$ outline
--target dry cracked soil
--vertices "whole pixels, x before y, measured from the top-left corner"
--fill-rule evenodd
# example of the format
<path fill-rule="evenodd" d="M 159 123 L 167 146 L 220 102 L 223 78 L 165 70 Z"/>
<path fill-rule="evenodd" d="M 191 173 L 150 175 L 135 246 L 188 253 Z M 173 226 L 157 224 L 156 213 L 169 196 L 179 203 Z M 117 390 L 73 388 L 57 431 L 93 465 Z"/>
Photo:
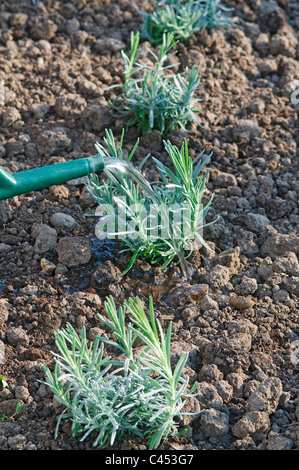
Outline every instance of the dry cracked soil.
<path fill-rule="evenodd" d="M 54 332 L 70 322 L 78 332 L 85 326 L 89 340 L 108 333 L 97 315 L 105 313 L 104 302 L 107 295 L 112 295 L 119 304 L 132 295 L 138 295 L 146 305 L 149 294 L 153 296 L 157 316 L 165 327 L 173 321 L 172 359 L 174 364 L 182 352 L 189 351 L 189 358 L 184 373 L 197 382 L 199 395 L 186 403 L 185 411 L 203 410 L 194 418 L 184 417 L 185 436 L 167 439 L 161 449 L 226 450 L 297 450 L 299 443 L 299 318 L 298 314 L 299 282 L 299 225 L 298 104 L 292 93 L 299 88 L 299 3 L 295 0 L 228 0 L 223 3 L 233 9 L 234 23 L 230 27 L 204 31 L 191 37 L 186 45 L 178 44 L 176 70 L 182 71 L 188 66 L 199 65 L 201 77 L 199 126 L 189 125 L 188 132 L 174 130 L 166 137 L 178 146 L 187 138 L 192 158 L 203 150 L 213 151 L 207 194 L 216 193 L 209 217 L 219 216 L 219 222 L 205 229 L 204 234 L 214 253 L 202 249 L 192 255 L 189 262 L 193 274 L 189 283 L 183 281 L 178 267 L 174 264 L 165 270 L 139 260 L 125 277 L 121 274 L 129 259 L 116 244 L 98 240 L 95 236 L 95 218 L 86 215 L 95 205 L 81 179 L 0 202 L 0 374 L 9 386 L 0 388 L 0 450 L 87 450 L 92 448 L 92 438 L 84 441 L 72 437 L 69 422 L 65 420 L 55 440 L 54 435 L 58 411 L 51 392 L 44 384 L 43 362 L 53 368 Z M 152 5 L 146 0 L 38 0 L 35 4 L 29 0 L 3 0 L 0 4 L 0 165 L 10 173 L 96 154 L 94 142 L 101 142 L 108 127 L 119 138 L 125 123 L 111 115 L 108 104 L 118 90 L 109 86 L 123 83 L 123 61 L 120 50 L 129 48 L 130 32 L 140 29 L 142 19 L 137 10 L 149 11 Z M 141 137 L 136 156 L 136 164 L 148 153 L 167 163 L 161 134 L 155 130 Z M 145 449 L 145 442 L 127 435 L 111 449 Z M 136 129 L 131 128 L 125 133 L 124 148 L 129 152 L 137 138 Z M 149 159 L 143 172 L 150 178 L 157 176 Z M 23 405 L 19 413 L 15 414 L 17 402 Z"/>

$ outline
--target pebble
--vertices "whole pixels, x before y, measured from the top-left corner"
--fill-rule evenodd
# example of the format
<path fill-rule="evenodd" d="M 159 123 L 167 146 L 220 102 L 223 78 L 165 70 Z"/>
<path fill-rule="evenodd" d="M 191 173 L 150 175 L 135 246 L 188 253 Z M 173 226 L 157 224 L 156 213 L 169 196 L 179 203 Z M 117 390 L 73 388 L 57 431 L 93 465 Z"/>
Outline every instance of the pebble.
<path fill-rule="evenodd" d="M 8 307 L 8 303 L 5 299 L 1 299 L 0 297 L 0 327 L 4 325 L 6 322 L 8 318 L 9 312 Z"/>
<path fill-rule="evenodd" d="M 9 437 L 7 442 L 9 447 L 13 450 L 23 450 L 26 446 L 27 442 L 27 438 L 23 435 L 21 434 L 17 434 L 17 435 Z"/>
<path fill-rule="evenodd" d="M 46 157 L 53 155 L 59 155 L 62 151 L 66 150 L 71 143 L 71 139 L 69 139 L 66 132 L 64 128 L 60 127 L 57 127 L 50 130 L 46 130 L 42 132 L 38 135 L 36 143 L 37 147 L 38 155 Z"/>
<path fill-rule="evenodd" d="M 273 263 L 273 271 L 279 273 L 285 273 L 291 276 L 299 276 L 299 264 L 298 259 L 295 253 L 291 252 L 286 252 L 285 254 L 276 258 Z"/>
<path fill-rule="evenodd" d="M 45 18 L 41 18 L 37 20 L 37 21 L 32 27 L 30 31 L 30 35 L 33 39 L 38 40 L 44 39 L 47 40 L 51 40 L 55 35 L 58 28 L 58 26 L 52 20 Z"/>
<path fill-rule="evenodd" d="M 226 402 L 230 400 L 233 396 L 233 387 L 228 381 L 224 380 L 218 380 L 215 384 L 216 387 L 219 394 L 222 398 L 224 402 Z"/>
<path fill-rule="evenodd" d="M 244 276 L 240 284 L 236 286 L 235 291 L 236 289 L 237 294 L 246 295 L 254 294 L 258 287 L 258 284 L 255 278 L 250 278 L 246 276 Z"/>
<path fill-rule="evenodd" d="M 107 111 L 106 107 L 95 104 L 88 104 L 82 113 L 81 118 L 82 122 L 91 126 L 92 130 L 99 132 L 105 128 L 108 128 L 111 123 L 111 117 Z"/>
<path fill-rule="evenodd" d="M 246 225 L 252 232 L 259 233 L 264 231 L 267 225 L 271 225 L 269 218 L 263 215 L 259 214 L 251 213 L 247 213 L 245 217 L 245 223 Z"/>
<path fill-rule="evenodd" d="M 247 407 L 249 411 L 265 411 L 269 414 L 274 412 L 279 403 L 279 400 L 282 393 L 282 384 L 280 379 L 276 377 L 271 377 L 265 379 L 257 388 L 252 394 L 249 398 L 248 402 Z"/>
<path fill-rule="evenodd" d="M 204 432 L 207 437 L 211 437 L 222 436 L 227 434 L 229 430 L 229 420 L 227 414 L 215 409 L 206 409 L 201 412 L 200 417 L 200 424 Z"/>
<path fill-rule="evenodd" d="M 29 391 L 25 386 L 18 385 L 20 386 L 16 386 L 15 391 L 15 398 L 18 400 L 22 400 L 20 401 L 26 402 L 30 396 Z"/>
<path fill-rule="evenodd" d="M 237 120 L 233 125 L 233 137 L 235 142 L 245 143 L 249 143 L 253 138 L 259 136 L 260 132 L 259 126 L 258 126 L 257 122 L 253 120 L 249 120 L 241 119 L 242 120 Z"/>
<path fill-rule="evenodd" d="M 285 234 L 277 232 L 275 229 L 272 229 L 269 234 L 269 235 L 264 242 L 261 247 L 261 256 L 269 256 L 275 259 L 279 255 L 283 255 L 287 252 L 292 252 L 299 255 L 299 234 Z"/>
<path fill-rule="evenodd" d="M 21 346 L 28 347 L 29 343 L 29 338 L 24 330 L 20 327 L 16 327 L 8 330 L 6 334 L 7 340 L 8 343 L 13 346 Z"/>
<path fill-rule="evenodd" d="M 205 278 L 206 282 L 210 285 L 212 289 L 216 289 L 221 288 L 227 286 L 228 283 L 230 278 L 230 271 L 228 267 L 220 265 L 215 265 L 209 272 Z"/>
<path fill-rule="evenodd" d="M 233 427 L 232 431 L 235 437 L 239 438 L 243 438 L 249 436 L 263 435 L 268 429 L 270 424 L 269 417 L 268 413 L 260 411 L 252 411 L 246 413 Z"/>
<path fill-rule="evenodd" d="M 0 226 L 1 226 L 10 220 L 12 215 L 12 212 L 6 200 L 1 200 L 0 203 Z"/>
<path fill-rule="evenodd" d="M 62 264 L 69 268 L 77 267 L 81 265 L 87 264 L 90 260 L 92 255 L 92 242 L 88 239 L 81 237 L 65 237 L 60 239 L 56 247 L 56 250 L 58 254 L 58 261 Z"/>
<path fill-rule="evenodd" d="M 207 294 L 200 302 L 200 307 L 203 311 L 214 310 L 218 310 L 218 303 L 210 297 Z"/>
<path fill-rule="evenodd" d="M 17 108 L 13 107 L 8 107 L 2 116 L 2 126 L 5 127 L 9 127 L 13 124 L 20 119 L 21 119 L 21 115 Z"/>
<path fill-rule="evenodd" d="M 126 47 L 124 43 L 121 41 L 114 38 L 105 38 L 101 39 L 98 39 L 95 43 L 94 47 L 96 51 L 97 52 L 105 54 L 110 52 L 114 53 L 120 51 Z"/>
<path fill-rule="evenodd" d="M 26 295 L 37 295 L 38 291 L 38 287 L 34 285 L 28 285 L 20 289 L 20 292 Z"/>
<path fill-rule="evenodd" d="M 55 264 L 45 258 L 41 258 L 40 264 L 43 271 L 50 273 L 55 270 L 56 266 Z"/>
<path fill-rule="evenodd" d="M 60 229 L 72 230 L 77 224 L 76 220 L 70 215 L 61 212 L 57 212 L 52 215 L 50 219 L 51 224 L 52 224 L 55 228 Z"/>
<path fill-rule="evenodd" d="M 231 295 L 229 299 L 229 304 L 233 307 L 242 310 L 248 309 L 252 308 L 255 304 L 255 301 L 253 300 L 249 297 L 244 297 L 233 295 Z"/>
<path fill-rule="evenodd" d="M 272 431 L 268 434 L 267 443 L 267 450 L 277 451 L 280 450 L 290 450 L 294 448 L 295 447 L 295 443 L 291 440 L 282 435 L 279 434 Z"/>
<path fill-rule="evenodd" d="M 64 119 L 75 119 L 79 118 L 86 107 L 87 103 L 85 99 L 80 95 L 72 93 L 67 94 L 57 98 L 54 105 L 54 108 L 57 114 Z"/>
<path fill-rule="evenodd" d="M 57 241 L 57 233 L 55 229 L 51 227 L 46 224 L 34 224 L 32 228 L 31 236 L 36 239 L 34 249 L 36 253 L 42 254 L 46 252 L 55 248 Z"/>

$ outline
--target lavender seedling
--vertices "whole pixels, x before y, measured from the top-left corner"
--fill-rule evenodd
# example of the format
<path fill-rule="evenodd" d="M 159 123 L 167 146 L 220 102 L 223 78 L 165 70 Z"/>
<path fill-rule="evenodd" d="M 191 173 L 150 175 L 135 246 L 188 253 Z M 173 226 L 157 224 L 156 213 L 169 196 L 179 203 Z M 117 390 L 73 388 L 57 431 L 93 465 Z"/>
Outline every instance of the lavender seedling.
<path fill-rule="evenodd" d="M 206 190 L 207 170 L 201 177 L 201 173 L 211 156 L 203 152 L 193 161 L 189 155 L 187 142 L 179 149 L 168 141 L 163 142 L 174 170 L 154 158 L 153 159 L 160 177 L 159 181 L 149 182 L 140 172 L 126 162 L 121 162 L 115 157 L 123 152 L 115 146 L 113 135 L 107 132 L 106 142 L 108 150 L 98 144 L 97 149 L 105 160 L 106 156 L 113 154 L 105 168 L 108 179 L 101 184 L 97 175 L 91 175 L 87 187 L 90 193 L 104 211 L 98 225 L 98 238 L 108 238 L 119 239 L 124 251 L 132 252 L 132 258 L 124 273 L 128 272 L 137 258 L 146 259 L 152 264 L 160 263 L 164 269 L 174 260 L 179 262 L 184 277 L 188 279 L 190 275 L 186 259 L 196 249 L 203 246 L 210 250 L 203 237 L 202 230 L 207 224 L 205 219 L 213 199 L 213 194 L 207 203 L 203 201 Z M 133 156 L 131 151 L 130 160 Z"/>
<path fill-rule="evenodd" d="M 56 438 L 61 420 L 67 418 L 71 419 L 73 436 L 81 434 L 81 441 L 92 435 L 94 447 L 103 448 L 113 446 L 116 440 L 129 433 L 134 434 L 146 440 L 149 449 L 155 449 L 169 436 L 178 434 L 179 422 L 183 415 L 182 409 L 185 403 L 185 398 L 191 396 L 197 387 L 196 382 L 188 392 L 189 377 L 183 378 L 181 374 L 189 355 L 184 352 L 173 369 L 170 362 L 171 346 L 171 322 L 165 335 L 159 321 L 155 319 L 152 297 L 149 301 L 149 319 L 139 298 L 126 300 L 122 307 L 116 308 L 113 298 L 109 296 L 105 303 L 107 316 L 100 315 L 100 319 L 114 334 L 116 341 L 110 340 L 104 337 L 97 337 L 94 344 L 87 342 L 85 329 L 83 326 L 80 337 L 70 324 L 55 333 L 56 346 L 59 352 L 54 354 L 55 366 L 53 374 L 45 364 L 46 384 L 54 394 L 55 398 L 64 408 L 58 420 L 55 434 Z M 123 357 L 112 358 L 104 355 L 104 343 L 123 353 Z M 133 346 L 137 336 L 145 347 L 144 352 L 137 356 Z M 125 318 L 129 314 L 129 323 Z"/>
<path fill-rule="evenodd" d="M 140 12 L 145 18 L 141 30 L 142 36 L 151 42 L 151 44 L 160 44 L 163 40 L 163 35 L 167 33 L 171 33 L 176 41 L 182 42 L 186 42 L 191 35 L 195 34 L 204 29 L 209 28 L 216 28 L 221 25 L 228 25 L 232 22 L 224 13 L 232 10 L 221 5 L 219 0 L 169 0 L 167 1 L 163 0 L 155 3 L 153 13 L 147 13 Z"/>
<path fill-rule="evenodd" d="M 135 35 L 132 31 L 131 36 L 131 49 L 129 57 L 123 50 L 122 55 L 125 64 L 123 92 L 111 103 L 111 108 L 116 111 L 116 116 L 126 119 L 127 126 L 136 126 L 139 133 L 143 134 L 157 128 L 164 134 L 177 127 L 186 130 L 186 126 L 189 122 L 193 121 L 200 125 L 196 116 L 197 111 L 195 104 L 202 100 L 194 98 L 200 82 L 199 71 L 198 67 L 187 68 L 185 72 L 176 75 L 170 72 L 172 65 L 165 65 L 170 56 L 170 51 L 175 44 L 173 34 L 164 35 L 158 55 L 150 49 L 144 48 L 139 50 L 140 37 L 138 31 Z M 139 60 L 141 55 L 146 50 L 155 62 L 154 66 L 143 64 Z"/>

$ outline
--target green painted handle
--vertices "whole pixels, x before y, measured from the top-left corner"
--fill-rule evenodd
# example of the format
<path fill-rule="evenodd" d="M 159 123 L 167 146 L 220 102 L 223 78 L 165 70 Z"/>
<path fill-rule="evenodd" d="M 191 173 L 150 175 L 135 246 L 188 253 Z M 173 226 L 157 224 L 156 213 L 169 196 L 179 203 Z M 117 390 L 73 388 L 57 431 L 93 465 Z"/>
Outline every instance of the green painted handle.
<path fill-rule="evenodd" d="M 98 155 L 90 157 L 83 158 L 67 162 L 60 163 L 24 171 L 13 174 L 8 174 L 4 169 L 0 167 L 0 200 L 7 199 L 25 193 L 42 189 L 54 185 L 62 184 L 70 180 L 88 175 L 91 173 L 104 170 L 105 164 L 102 157 Z"/>

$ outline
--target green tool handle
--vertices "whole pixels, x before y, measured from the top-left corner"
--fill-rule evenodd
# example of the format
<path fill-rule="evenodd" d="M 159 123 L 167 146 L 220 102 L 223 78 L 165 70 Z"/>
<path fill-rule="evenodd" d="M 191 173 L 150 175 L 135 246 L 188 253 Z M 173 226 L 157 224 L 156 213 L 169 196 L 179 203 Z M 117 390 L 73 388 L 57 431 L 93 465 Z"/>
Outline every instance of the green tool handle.
<path fill-rule="evenodd" d="M 98 155 L 94 156 L 51 165 L 32 169 L 12 174 L 7 173 L 4 169 L 0 167 L 0 200 L 7 199 L 25 193 L 42 189 L 54 185 L 62 184 L 70 180 L 89 175 L 91 173 L 104 170 L 105 165 L 102 157 Z"/>

